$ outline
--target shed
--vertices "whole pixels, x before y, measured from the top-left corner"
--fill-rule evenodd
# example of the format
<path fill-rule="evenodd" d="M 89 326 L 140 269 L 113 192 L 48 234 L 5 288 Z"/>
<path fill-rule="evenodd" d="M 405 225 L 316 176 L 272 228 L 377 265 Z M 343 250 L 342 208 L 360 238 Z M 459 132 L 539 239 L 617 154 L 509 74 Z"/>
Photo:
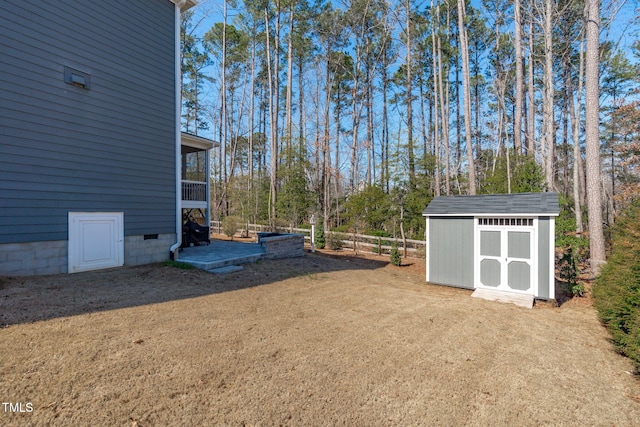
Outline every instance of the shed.
<path fill-rule="evenodd" d="M 560 213 L 558 193 L 520 193 L 512 194 L 435 197 L 422 213 L 426 218 L 426 282 L 464 288 L 526 295 L 541 299 L 555 299 L 554 254 L 555 217 Z"/>

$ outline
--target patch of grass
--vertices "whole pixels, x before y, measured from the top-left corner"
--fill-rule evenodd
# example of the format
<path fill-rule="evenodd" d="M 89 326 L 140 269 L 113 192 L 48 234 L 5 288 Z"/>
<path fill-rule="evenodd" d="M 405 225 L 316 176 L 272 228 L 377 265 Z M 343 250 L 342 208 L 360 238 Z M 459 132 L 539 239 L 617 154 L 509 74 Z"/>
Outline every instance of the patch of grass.
<path fill-rule="evenodd" d="M 191 270 L 196 268 L 193 265 L 183 262 L 171 260 L 168 260 L 163 263 L 164 266 L 172 267 L 187 270 Z"/>
<path fill-rule="evenodd" d="M 632 203 L 622 215 L 618 218 L 613 230 L 612 241 L 612 249 L 607 263 L 603 268 L 594 285 L 593 292 L 596 307 L 600 318 L 611 334 L 612 340 L 618 351 L 633 360 L 640 372 L 640 230 L 637 226 L 640 222 L 640 199 Z"/>

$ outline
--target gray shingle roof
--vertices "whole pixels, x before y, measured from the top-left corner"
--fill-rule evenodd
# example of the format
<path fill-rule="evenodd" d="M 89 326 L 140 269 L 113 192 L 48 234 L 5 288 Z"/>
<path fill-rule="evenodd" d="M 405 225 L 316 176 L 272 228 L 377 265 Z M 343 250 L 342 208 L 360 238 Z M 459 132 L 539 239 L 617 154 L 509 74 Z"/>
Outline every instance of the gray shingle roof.
<path fill-rule="evenodd" d="M 519 193 L 515 194 L 502 194 L 488 195 L 435 197 L 423 212 L 423 216 L 453 216 L 458 215 L 462 216 L 475 215 L 515 215 L 524 214 L 557 216 L 560 211 L 557 193 Z"/>

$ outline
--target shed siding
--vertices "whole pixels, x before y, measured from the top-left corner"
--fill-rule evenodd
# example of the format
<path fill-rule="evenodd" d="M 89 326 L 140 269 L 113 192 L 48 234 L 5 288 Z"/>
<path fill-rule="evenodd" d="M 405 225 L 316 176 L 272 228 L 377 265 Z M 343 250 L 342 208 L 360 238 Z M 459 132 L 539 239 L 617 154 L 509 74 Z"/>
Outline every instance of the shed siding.
<path fill-rule="evenodd" d="M 174 43 L 175 5 L 168 0 L 113 0 L 88 4 L 70 0 L 50 2 L 26 2 L 22 0 L 5 0 L 0 3 L 0 201 L 0 243 L 67 240 L 67 212 L 72 211 L 123 211 L 125 220 L 125 235 L 175 233 L 175 90 Z M 90 90 L 78 88 L 63 82 L 65 65 L 90 75 Z"/>
<path fill-rule="evenodd" d="M 551 268 L 549 264 L 550 254 L 549 255 L 550 245 L 550 217 L 539 217 L 538 222 L 538 293 L 535 297 L 546 299 L 550 297 L 549 269 Z"/>
<path fill-rule="evenodd" d="M 429 281 L 433 283 L 449 285 L 471 289 L 474 289 L 474 218 L 455 218 L 449 217 L 445 218 L 429 217 L 429 240 Z"/>

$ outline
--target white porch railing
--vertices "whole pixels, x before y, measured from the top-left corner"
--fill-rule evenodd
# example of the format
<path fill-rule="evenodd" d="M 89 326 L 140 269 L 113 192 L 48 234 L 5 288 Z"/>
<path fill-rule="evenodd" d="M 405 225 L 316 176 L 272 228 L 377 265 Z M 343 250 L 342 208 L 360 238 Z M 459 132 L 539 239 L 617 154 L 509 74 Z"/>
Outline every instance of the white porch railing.
<path fill-rule="evenodd" d="M 207 186 L 206 182 L 191 181 L 187 180 L 182 180 L 182 201 L 207 201 Z"/>

